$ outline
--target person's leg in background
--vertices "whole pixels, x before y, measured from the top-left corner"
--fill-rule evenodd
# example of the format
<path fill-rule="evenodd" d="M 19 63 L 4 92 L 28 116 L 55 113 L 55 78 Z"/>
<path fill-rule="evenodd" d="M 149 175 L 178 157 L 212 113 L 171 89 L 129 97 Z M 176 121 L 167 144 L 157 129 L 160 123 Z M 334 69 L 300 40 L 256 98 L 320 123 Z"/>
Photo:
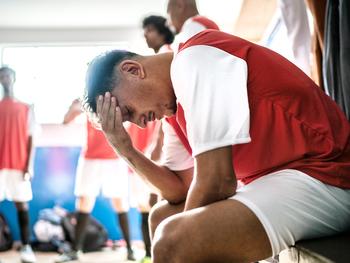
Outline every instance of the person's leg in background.
<path fill-rule="evenodd" d="M 83 245 L 87 226 L 89 221 L 90 215 L 95 203 L 96 197 L 88 196 L 82 196 L 77 199 L 76 203 L 77 217 L 77 223 L 75 229 L 75 239 L 73 245 L 73 249 L 76 251 L 82 251 L 83 249 Z"/>
<path fill-rule="evenodd" d="M 150 187 L 135 173 L 129 170 L 130 174 L 130 180 L 131 182 L 130 193 L 132 201 L 137 205 L 138 209 L 141 214 L 141 226 L 142 234 L 145 250 L 145 254 L 144 258 L 139 262 L 146 263 L 151 262 L 151 241 L 149 227 L 149 214 L 151 209 L 158 201 L 158 194 L 152 193 Z"/>
<path fill-rule="evenodd" d="M 86 229 L 90 218 L 90 214 L 93 208 L 95 203 L 96 197 L 90 196 L 79 196 L 76 201 L 77 221 L 76 225 L 74 229 L 74 239 L 72 243 L 72 248 L 70 251 L 66 251 L 62 254 L 60 256 L 55 262 L 57 263 L 73 261 L 79 259 L 79 255 L 83 249 L 84 240 L 85 240 Z"/>
<path fill-rule="evenodd" d="M 115 197 L 111 199 L 111 203 L 116 213 L 116 219 L 118 224 L 118 221 L 123 235 L 123 237 L 126 243 L 127 249 L 127 259 L 130 260 L 135 260 L 135 257 L 132 249 L 130 235 L 129 223 L 128 216 L 128 212 L 129 208 L 128 201 L 122 198 L 119 198 Z"/>
<path fill-rule="evenodd" d="M 139 204 L 139 210 L 141 214 L 141 227 L 144 245 L 145 245 L 145 256 L 141 261 L 141 263 L 150 263 L 151 261 L 151 243 L 149 227 L 149 213 L 151 208 L 157 203 L 158 199 L 158 195 L 153 193 L 149 193 L 149 199 L 147 204 Z"/>
<path fill-rule="evenodd" d="M 20 236 L 22 244 L 22 247 L 20 251 L 21 257 L 21 261 L 25 263 L 37 262 L 34 254 L 30 245 L 30 227 L 29 212 L 29 208 L 27 202 L 14 202 L 17 210 L 18 219 L 18 223 L 20 231 Z"/>
<path fill-rule="evenodd" d="M 0 182 L 2 185 L 2 191 L 5 196 L 7 200 L 14 202 L 17 212 L 18 220 L 18 224 L 20 231 L 20 235 L 22 246 L 20 251 L 20 255 L 21 261 L 27 263 L 31 263 L 36 262 L 36 258 L 30 245 L 30 229 L 29 208 L 28 203 L 33 197 L 32 193 L 32 189 L 30 180 L 25 179 L 22 172 L 14 170 L 4 170 L 0 172 Z"/>
<path fill-rule="evenodd" d="M 127 248 L 127 260 L 135 260 L 134 254 L 132 249 L 131 242 L 129 224 L 128 216 L 129 204 L 129 180 L 128 167 L 125 161 L 117 159 L 111 159 L 109 160 L 103 160 L 103 162 L 100 162 L 101 168 L 101 174 L 103 174 L 102 181 L 102 195 L 107 198 L 111 199 L 111 204 L 116 214 L 116 219 L 120 226 Z"/>
<path fill-rule="evenodd" d="M 76 201 L 77 221 L 74 232 L 74 238 L 71 251 L 66 251 L 55 261 L 58 263 L 63 262 L 67 262 L 78 259 L 80 253 L 83 249 L 84 239 L 86 231 L 87 226 L 90 218 L 90 214 L 95 204 L 96 198 L 101 188 L 100 164 L 100 160 L 87 159 L 81 158 L 79 162 L 77 170 L 77 174 L 75 184 L 75 188 L 74 193 L 77 198 Z"/>

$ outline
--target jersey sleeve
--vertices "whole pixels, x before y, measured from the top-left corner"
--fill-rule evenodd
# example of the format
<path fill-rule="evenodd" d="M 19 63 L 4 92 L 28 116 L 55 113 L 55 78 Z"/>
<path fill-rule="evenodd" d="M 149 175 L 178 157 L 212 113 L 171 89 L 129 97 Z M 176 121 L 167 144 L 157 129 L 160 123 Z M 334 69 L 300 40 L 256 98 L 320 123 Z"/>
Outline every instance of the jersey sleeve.
<path fill-rule="evenodd" d="M 182 106 L 184 110 L 187 126 L 186 125 L 188 139 L 193 151 L 192 155 L 195 156 L 201 153 L 225 146 L 246 143 L 250 142 L 249 126 L 250 114 L 248 101 L 247 88 L 247 64 L 244 60 L 215 47 L 206 45 L 194 45 L 181 50 L 174 58 L 171 69 L 171 76 L 176 96 L 178 101 Z"/>
<path fill-rule="evenodd" d="M 188 152 L 178 137 L 174 130 L 171 126 L 167 121 L 163 120 L 162 123 L 162 127 L 164 134 L 163 154 L 162 157 L 161 164 L 168 167 L 170 170 L 177 171 L 185 170 L 193 167 L 194 165 L 192 156 Z"/>

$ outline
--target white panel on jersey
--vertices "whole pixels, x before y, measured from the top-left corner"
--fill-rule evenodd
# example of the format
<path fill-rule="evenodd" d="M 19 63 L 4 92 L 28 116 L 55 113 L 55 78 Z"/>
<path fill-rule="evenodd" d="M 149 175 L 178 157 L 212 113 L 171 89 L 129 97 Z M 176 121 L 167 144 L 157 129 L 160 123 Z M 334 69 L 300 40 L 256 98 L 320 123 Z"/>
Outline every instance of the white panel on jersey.
<path fill-rule="evenodd" d="M 167 166 L 170 170 L 177 171 L 185 170 L 193 167 L 194 165 L 193 159 L 184 146 L 177 135 L 172 127 L 167 121 L 163 120 L 162 123 L 162 127 L 164 134 L 164 142 L 162 150 L 163 150 L 162 160 L 161 161 L 162 165 Z"/>
<path fill-rule="evenodd" d="M 194 156 L 207 151 L 226 146 L 250 142 L 249 128 L 250 126 L 249 119 L 250 115 L 247 92 L 247 65 L 245 61 L 220 49 L 211 46 L 201 45 L 196 45 L 187 48 L 179 52 L 174 58 L 171 69 L 171 77 L 175 93 L 178 101 L 182 106 L 184 110 L 187 123 L 187 131 L 189 142 L 192 148 Z"/>

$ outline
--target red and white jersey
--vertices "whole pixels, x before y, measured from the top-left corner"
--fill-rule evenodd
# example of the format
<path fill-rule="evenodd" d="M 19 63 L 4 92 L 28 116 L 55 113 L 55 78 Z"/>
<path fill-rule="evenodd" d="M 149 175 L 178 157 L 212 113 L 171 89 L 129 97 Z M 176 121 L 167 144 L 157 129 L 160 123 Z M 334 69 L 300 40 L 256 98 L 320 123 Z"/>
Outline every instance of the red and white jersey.
<path fill-rule="evenodd" d="M 0 170 L 5 169 L 18 171 L 22 173 L 27 167 L 26 167 L 28 159 L 28 140 L 31 135 L 33 135 L 35 127 L 35 120 L 33 110 L 29 105 L 12 98 L 5 98 L 0 101 Z"/>
<path fill-rule="evenodd" d="M 87 121 L 87 143 L 86 148 L 84 153 L 84 157 L 87 159 L 114 159 L 118 158 L 117 154 L 115 152 L 112 147 L 108 142 L 105 136 L 102 131 L 95 128 L 90 121 Z"/>
<path fill-rule="evenodd" d="M 186 42 L 189 39 L 193 36 L 202 31 L 208 29 L 219 30 L 219 28 L 217 24 L 213 21 L 203 16 L 197 15 L 186 20 L 183 25 L 178 35 L 176 35 L 174 42 L 172 46 L 172 50 L 173 49 L 175 53 L 178 49 L 179 44 Z"/>
<path fill-rule="evenodd" d="M 350 129 L 349 123 L 342 111 L 313 81 L 298 68 L 286 59 L 271 50 L 219 31 L 207 30 L 196 35 L 185 43 L 174 57 L 171 67 L 171 77 L 175 94 L 178 102 L 175 125 L 169 121 L 178 137 L 183 143 L 188 154 L 195 155 L 221 147 L 232 145 L 233 151 L 233 167 L 237 178 L 247 183 L 274 171 L 285 169 L 294 169 L 299 170 L 325 183 L 344 188 L 350 188 L 350 145 L 349 141 Z M 168 164 L 177 163 L 176 159 L 172 159 Z M 164 148 L 172 147 L 168 141 Z M 171 142 L 179 145 L 179 139 Z"/>

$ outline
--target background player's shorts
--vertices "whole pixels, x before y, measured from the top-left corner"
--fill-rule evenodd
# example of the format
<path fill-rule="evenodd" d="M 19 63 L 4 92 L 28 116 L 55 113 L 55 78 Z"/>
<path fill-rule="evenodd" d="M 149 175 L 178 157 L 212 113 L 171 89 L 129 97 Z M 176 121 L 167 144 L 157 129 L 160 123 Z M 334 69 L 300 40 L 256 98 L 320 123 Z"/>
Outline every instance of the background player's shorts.
<path fill-rule="evenodd" d="M 23 171 L 4 169 L 0 171 L 0 201 L 4 200 L 5 198 L 10 201 L 21 202 L 27 202 L 32 200 L 32 192 L 31 181 L 23 179 Z"/>
<path fill-rule="evenodd" d="M 136 207 L 149 207 L 149 197 L 153 190 L 141 177 L 132 171 L 129 171 L 130 175 L 130 198 L 131 206 Z"/>
<path fill-rule="evenodd" d="M 76 196 L 80 196 L 97 197 L 101 191 L 103 196 L 107 198 L 128 198 L 129 188 L 128 166 L 124 160 L 118 159 L 90 159 L 80 158 L 78 165 L 74 192 Z"/>
<path fill-rule="evenodd" d="M 303 239 L 308 239 L 341 233 L 350 228 L 350 189 L 343 189 L 328 185 L 297 170 L 288 169 L 272 173 L 256 180 L 238 189 L 236 194 L 231 198 L 239 201 L 244 204 L 253 211 L 263 225 L 268 236 L 272 247 L 273 255 L 277 255 L 281 251 Z"/>

